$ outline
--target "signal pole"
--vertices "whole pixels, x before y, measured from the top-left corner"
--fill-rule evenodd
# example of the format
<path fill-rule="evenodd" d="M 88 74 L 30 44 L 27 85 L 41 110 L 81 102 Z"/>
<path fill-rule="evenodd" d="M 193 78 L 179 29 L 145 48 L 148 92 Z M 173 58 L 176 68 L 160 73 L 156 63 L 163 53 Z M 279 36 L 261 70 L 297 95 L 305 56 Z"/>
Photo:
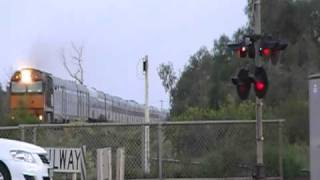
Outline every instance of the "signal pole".
<path fill-rule="evenodd" d="M 262 112 L 263 100 L 260 98 L 256 97 L 256 149 L 256 178 L 257 180 L 261 180 L 265 179 L 265 171 L 263 157 L 263 140 L 264 142 L 263 131 Z M 252 0 L 253 11 L 252 20 L 255 35 L 261 35 L 261 0 Z M 256 53 L 255 60 L 255 64 L 259 66 L 260 62 L 259 49 L 260 41 L 259 39 L 255 45 L 255 49 Z"/>
<path fill-rule="evenodd" d="M 250 30 L 249 35 L 246 35 L 243 40 L 239 43 L 234 43 L 228 44 L 229 48 L 240 53 L 240 57 L 244 58 L 248 57 L 254 60 L 255 67 L 254 78 L 248 76 L 249 71 L 243 68 L 239 71 L 237 78 L 232 78 L 233 85 L 236 85 L 239 97 L 243 100 L 247 99 L 249 94 L 252 81 L 253 81 L 256 95 L 256 175 L 255 180 L 263 180 L 266 178 L 263 157 L 264 153 L 263 152 L 264 139 L 263 134 L 263 127 L 262 116 L 263 100 L 268 88 L 268 79 L 267 74 L 263 67 L 262 58 L 269 58 L 273 64 L 276 64 L 280 52 L 286 49 L 288 45 L 286 41 L 279 39 L 272 38 L 272 36 L 266 36 L 262 35 L 261 20 L 261 0 L 250 0 L 249 4 L 251 5 Z"/>
<path fill-rule="evenodd" d="M 143 152 L 143 160 L 144 172 L 145 174 L 149 174 L 150 172 L 150 132 L 150 127 L 148 126 L 144 126 L 144 135 Z M 149 112 L 149 96 L 148 89 L 149 91 L 148 73 L 149 69 L 148 64 L 148 56 L 146 55 L 143 60 L 143 69 L 145 73 L 145 123 L 150 123 Z"/>

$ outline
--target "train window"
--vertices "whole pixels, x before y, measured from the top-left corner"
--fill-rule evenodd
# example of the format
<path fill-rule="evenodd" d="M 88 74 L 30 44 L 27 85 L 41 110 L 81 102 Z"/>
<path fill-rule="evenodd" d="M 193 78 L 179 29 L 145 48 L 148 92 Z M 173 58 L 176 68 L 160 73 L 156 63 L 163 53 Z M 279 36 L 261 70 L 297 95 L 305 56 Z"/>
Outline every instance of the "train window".
<path fill-rule="evenodd" d="M 31 84 L 27 85 L 28 94 L 29 93 L 41 93 L 43 88 L 42 82 L 41 81 L 39 82 L 35 82 Z"/>
<path fill-rule="evenodd" d="M 11 85 L 11 92 L 14 93 L 25 93 L 26 91 L 26 86 L 25 85 L 20 83 L 12 82 Z"/>

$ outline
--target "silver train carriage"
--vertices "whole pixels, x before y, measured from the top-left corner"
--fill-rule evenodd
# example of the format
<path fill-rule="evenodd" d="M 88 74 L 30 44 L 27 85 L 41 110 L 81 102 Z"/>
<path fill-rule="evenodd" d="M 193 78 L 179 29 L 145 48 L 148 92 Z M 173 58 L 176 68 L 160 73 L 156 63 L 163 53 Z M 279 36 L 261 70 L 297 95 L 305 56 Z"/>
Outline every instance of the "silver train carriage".
<path fill-rule="evenodd" d="M 132 100 L 125 100 L 119 97 L 110 95 L 92 88 L 92 89 L 69 80 L 65 80 L 54 76 L 50 74 L 36 69 L 26 68 L 14 73 L 10 83 L 10 105 L 12 112 L 18 108 L 18 102 L 22 100 L 26 101 L 24 104 L 29 111 L 37 117 L 41 121 L 48 123 L 67 123 L 71 121 L 106 122 L 133 123 L 144 122 L 144 106 Z M 152 122 L 165 121 L 167 113 L 158 109 L 158 108 L 150 106 L 150 121 Z M 36 86 L 35 90 L 31 89 Z"/>

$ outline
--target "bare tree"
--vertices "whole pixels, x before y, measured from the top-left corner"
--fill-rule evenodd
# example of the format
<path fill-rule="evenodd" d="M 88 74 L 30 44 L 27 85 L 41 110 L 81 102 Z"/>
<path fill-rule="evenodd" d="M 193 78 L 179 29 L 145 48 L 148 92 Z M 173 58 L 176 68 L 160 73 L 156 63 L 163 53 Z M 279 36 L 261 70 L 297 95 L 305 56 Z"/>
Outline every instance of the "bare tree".
<path fill-rule="evenodd" d="M 61 52 L 61 57 L 63 61 L 63 64 L 68 73 L 74 80 L 80 84 L 83 84 L 84 82 L 84 78 L 83 63 L 84 59 L 83 58 L 83 46 L 81 46 L 77 47 L 73 42 L 71 42 L 71 46 L 73 51 L 70 56 L 69 58 L 72 63 L 76 66 L 75 71 L 73 71 L 71 70 L 69 65 L 68 64 L 68 59 L 66 56 L 65 50 L 63 48 Z"/>

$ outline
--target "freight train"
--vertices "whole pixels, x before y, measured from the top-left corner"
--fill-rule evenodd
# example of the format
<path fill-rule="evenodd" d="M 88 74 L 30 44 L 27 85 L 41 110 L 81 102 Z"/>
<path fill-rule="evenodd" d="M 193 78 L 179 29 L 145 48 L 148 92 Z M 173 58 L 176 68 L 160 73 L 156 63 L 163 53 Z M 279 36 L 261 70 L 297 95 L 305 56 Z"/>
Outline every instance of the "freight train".
<path fill-rule="evenodd" d="M 144 105 L 138 103 L 132 100 L 125 100 L 119 97 L 113 96 L 97 90 L 93 88 L 89 88 L 85 86 L 69 80 L 66 80 L 56 77 L 49 73 L 37 69 L 29 68 L 25 68 L 15 72 L 11 78 L 10 83 L 10 106 L 12 118 L 15 118 L 15 112 L 22 108 L 24 108 L 33 115 L 41 122 L 46 123 L 67 123 L 73 121 L 100 122 L 107 122 L 130 123 L 144 122 Z M 167 113 L 158 109 L 155 107 L 150 106 L 150 121 L 153 122 L 161 121 L 165 120 Z"/>

